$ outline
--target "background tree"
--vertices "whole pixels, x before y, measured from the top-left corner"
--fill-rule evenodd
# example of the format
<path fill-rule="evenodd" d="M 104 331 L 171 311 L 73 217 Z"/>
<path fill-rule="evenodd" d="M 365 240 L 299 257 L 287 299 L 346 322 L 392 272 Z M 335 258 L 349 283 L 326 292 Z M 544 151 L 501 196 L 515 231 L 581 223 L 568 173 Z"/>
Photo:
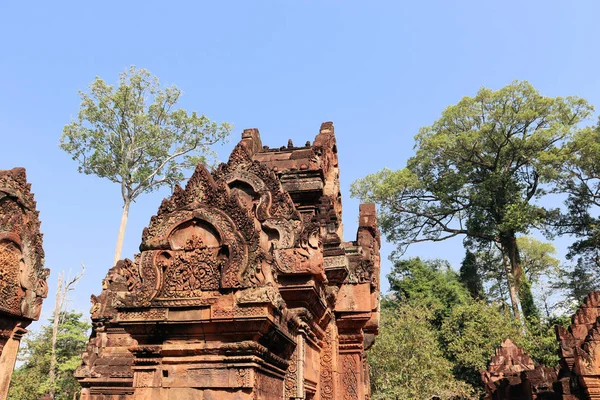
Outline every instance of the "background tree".
<path fill-rule="evenodd" d="M 65 279 L 65 274 L 63 270 L 58 274 L 57 290 L 55 302 L 55 308 L 52 323 L 52 332 L 50 344 L 50 364 L 48 374 L 48 393 L 52 399 L 56 399 L 56 393 L 58 388 L 57 384 L 58 368 L 59 363 L 57 351 L 57 347 L 60 327 L 65 322 L 60 319 L 69 316 L 63 312 L 67 300 L 67 296 L 70 291 L 74 290 L 76 284 L 83 276 L 85 272 L 85 266 L 82 262 L 82 271 L 71 278 L 70 274 Z"/>
<path fill-rule="evenodd" d="M 575 264 L 557 280 L 566 290 L 566 303 L 572 304 L 579 304 L 588 293 L 599 288 L 600 282 L 596 277 L 600 271 L 600 220 L 598 214 L 600 203 L 600 123 L 593 127 L 580 130 L 567 144 L 570 156 L 563 165 L 558 186 L 555 191 L 566 195 L 567 212 L 562 215 L 557 224 L 557 233 L 574 235 L 576 239 L 569 249 L 567 259 L 574 260 Z"/>
<path fill-rule="evenodd" d="M 520 320 L 519 296 L 529 298 L 516 238 L 518 234 L 527 234 L 531 228 L 545 228 L 548 211 L 534 201 L 546 193 L 545 185 L 557 179 L 557 166 L 565 160 L 562 143 L 570 139 L 577 129 L 577 124 L 587 117 L 592 109 L 585 100 L 574 97 L 554 98 L 542 96 L 528 82 L 514 82 L 498 91 L 482 88 L 475 97 L 465 97 L 458 104 L 448 107 L 433 125 L 422 128 L 416 136 L 416 155 L 408 160 L 405 168 L 397 171 L 385 169 L 355 182 L 352 186 L 352 195 L 379 204 L 381 228 L 390 240 L 397 243 L 402 250 L 411 244 L 424 241 L 440 241 L 463 234 L 475 246 L 498 245 L 505 262 L 507 281 L 514 316 Z"/>
<path fill-rule="evenodd" d="M 495 305 L 489 305 L 481 301 L 472 301 L 468 303 L 455 306 L 443 322 L 440 333 L 440 340 L 446 356 L 453 363 L 453 372 L 456 378 L 465 381 L 474 387 L 481 389 L 480 370 L 486 369 L 491 358 L 495 354 L 495 350 L 506 338 L 510 338 L 522 346 L 526 343 L 521 327 L 511 315 Z"/>
<path fill-rule="evenodd" d="M 140 194 L 155 190 L 163 186 L 173 186 L 184 179 L 183 170 L 201 162 L 205 163 L 216 154 L 209 147 L 224 140 L 232 129 L 228 123 L 218 124 L 197 113 L 174 108 L 182 93 L 175 85 L 162 89 L 157 78 L 152 76 L 147 70 L 131 67 L 120 75 L 118 88 L 108 85 L 98 77 L 89 85 L 89 93 L 80 92 L 81 104 L 77 119 L 64 127 L 59 146 L 80 163 L 79 171 L 86 174 L 93 174 L 119 184 L 123 201 L 123 209 L 114 258 L 114 264 L 120 259 L 122 246 L 130 205 Z"/>
<path fill-rule="evenodd" d="M 434 389 L 449 395 L 460 396 L 467 392 L 482 394 L 482 389 L 479 370 L 486 368 L 496 348 L 508 337 L 525 348 L 534 360 L 553 366 L 557 365 L 556 344 L 553 326 L 555 320 L 535 320 L 530 322 L 530 328 L 524 332 L 521 324 L 510 314 L 510 310 L 497 303 L 488 304 L 484 301 L 474 299 L 465 285 L 460 282 L 458 275 L 445 260 L 423 260 L 419 258 L 397 260 L 388 278 L 390 284 L 390 294 L 382 299 L 382 316 L 381 335 L 368 356 L 371 367 L 373 390 L 374 398 L 392 398 L 397 395 L 401 398 L 431 398 L 418 396 L 412 397 L 405 387 L 410 387 L 412 380 L 427 393 Z M 424 376 L 438 376 L 443 386 L 435 386 L 439 382 L 421 383 L 418 378 L 406 372 L 400 364 L 403 357 L 407 358 L 424 357 L 424 363 L 415 371 Z M 418 349 L 412 348 L 419 345 L 422 337 L 424 347 Z M 431 356 L 423 356 L 420 351 L 427 351 Z M 451 388 L 445 393 L 441 388 Z"/>
<path fill-rule="evenodd" d="M 396 260 L 388 277 L 390 285 L 390 291 L 396 299 L 426 308 L 431 312 L 430 322 L 434 325 L 436 329 L 440 327 L 444 318 L 449 314 L 455 305 L 468 303 L 470 299 L 469 293 L 465 286 L 459 281 L 458 275 L 445 260 L 422 260 L 417 257 L 408 259 Z"/>
<path fill-rule="evenodd" d="M 54 386 L 56 400 L 72 400 L 81 388 L 73 376 L 75 370 L 81 362 L 81 355 L 88 340 L 89 323 L 81 318 L 83 314 L 72 312 L 62 312 L 56 343 L 56 354 L 58 368 L 54 385 L 50 381 L 49 373 L 52 355 L 52 338 L 53 332 L 52 323 L 43 326 L 38 333 L 31 333 L 24 337 L 22 347 L 19 353 L 19 360 L 23 363 L 14 371 L 8 397 L 9 400 L 38 400 L 42 395 L 49 394 Z"/>
<path fill-rule="evenodd" d="M 540 241 L 532 236 L 521 236 L 517 238 L 517 243 L 527 284 L 531 285 L 535 289 L 529 293 L 535 292 L 539 305 L 543 307 L 547 317 L 550 317 L 552 307 L 548 302 L 553 293 L 551 282 L 555 281 L 561 270 L 561 261 L 554 257 L 557 253 L 556 247 L 552 243 Z M 528 299 L 522 299 L 522 303 L 526 300 L 534 305 L 534 299 L 532 297 Z M 534 313 L 529 312 L 530 316 Z"/>
<path fill-rule="evenodd" d="M 485 293 L 483 285 L 482 275 L 478 263 L 476 255 L 467 249 L 465 256 L 461 264 L 459 272 L 459 280 L 467 289 L 471 295 L 472 298 L 481 300 L 485 299 Z"/>
<path fill-rule="evenodd" d="M 561 270 L 558 277 L 553 283 L 553 287 L 563 293 L 565 299 L 558 303 L 566 314 L 570 314 L 576 311 L 578 307 L 589 293 L 596 290 L 600 290 L 600 281 L 597 276 L 600 276 L 600 269 L 597 263 L 588 257 L 579 257 L 574 265 L 566 269 Z"/>
<path fill-rule="evenodd" d="M 442 399 L 469 398 L 473 389 L 463 382 L 454 379 L 452 372 L 452 363 L 445 359 L 439 345 L 436 333 L 430 324 L 430 318 L 434 317 L 430 309 L 420 306 L 412 306 L 405 302 L 399 302 L 396 307 L 382 307 L 381 316 L 380 333 L 374 345 L 367 354 L 370 370 L 370 376 L 373 400 L 414 399 L 430 399 L 436 397 Z"/>

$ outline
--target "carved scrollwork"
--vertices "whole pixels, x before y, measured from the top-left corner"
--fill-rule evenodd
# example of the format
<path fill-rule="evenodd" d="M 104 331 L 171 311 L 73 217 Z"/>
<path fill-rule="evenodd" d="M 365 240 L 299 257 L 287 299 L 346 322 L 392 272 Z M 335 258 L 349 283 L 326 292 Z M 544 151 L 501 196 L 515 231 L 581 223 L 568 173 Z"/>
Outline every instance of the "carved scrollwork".
<path fill-rule="evenodd" d="M 160 253 L 157 251 L 147 251 L 141 254 L 138 264 L 128 259 L 122 260 L 117 263 L 115 272 L 124 278 L 127 290 L 129 294 L 122 298 L 122 302 L 119 306 L 125 306 L 144 307 L 149 305 L 151 300 L 156 296 L 161 282 L 161 272 L 157 266 L 154 259 Z"/>
<path fill-rule="evenodd" d="M 160 294 L 160 298 L 197 297 L 201 297 L 204 291 L 218 290 L 220 286 L 220 272 L 226 260 L 218 255 L 219 247 L 207 247 L 199 236 L 192 236 L 186 243 L 183 250 L 178 251 L 160 252 L 157 263 L 164 271 L 164 281 Z"/>
<path fill-rule="evenodd" d="M 43 299 L 47 297 L 48 291 L 46 280 L 49 274 L 49 270 L 44 268 L 44 252 L 42 248 L 42 238 L 38 213 L 35 208 L 36 204 L 30 190 L 30 186 L 27 182 L 25 170 L 21 168 L 17 168 L 7 171 L 0 171 L 0 310 L 13 316 L 35 320 L 39 318 Z"/>

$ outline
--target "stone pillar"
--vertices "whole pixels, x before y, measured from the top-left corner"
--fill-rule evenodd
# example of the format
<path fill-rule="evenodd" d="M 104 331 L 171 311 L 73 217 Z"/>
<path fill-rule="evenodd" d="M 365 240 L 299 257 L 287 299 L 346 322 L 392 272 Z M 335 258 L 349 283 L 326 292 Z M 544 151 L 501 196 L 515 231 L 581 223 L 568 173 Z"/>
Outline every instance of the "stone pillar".
<path fill-rule="evenodd" d="M 20 323 L 18 323 L 13 330 L 4 345 L 1 352 L 0 359 L 0 400 L 5 400 L 7 397 L 12 374 L 15 364 L 17 358 L 17 354 L 22 336 L 27 333 L 26 329 L 22 328 Z"/>
<path fill-rule="evenodd" d="M 338 386 L 340 390 L 340 398 L 347 400 L 364 400 L 366 397 L 364 383 L 364 373 L 362 356 L 363 352 L 363 338 L 362 334 L 340 334 L 339 339 L 338 376 Z"/>
<path fill-rule="evenodd" d="M 326 330 L 323 342 L 323 349 L 321 355 L 321 364 L 319 388 L 320 398 L 322 400 L 332 400 L 337 399 L 338 389 L 337 378 L 338 362 L 337 339 L 337 331 L 335 322 L 332 318 Z"/>

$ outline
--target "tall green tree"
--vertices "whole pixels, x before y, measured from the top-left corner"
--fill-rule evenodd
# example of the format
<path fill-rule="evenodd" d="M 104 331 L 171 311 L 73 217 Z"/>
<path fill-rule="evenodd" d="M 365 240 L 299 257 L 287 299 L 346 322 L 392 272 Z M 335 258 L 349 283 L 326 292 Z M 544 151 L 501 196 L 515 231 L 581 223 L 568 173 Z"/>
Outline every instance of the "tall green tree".
<path fill-rule="evenodd" d="M 470 301 L 469 303 L 458 305 L 452 309 L 449 315 L 443 322 L 440 332 L 440 342 L 446 356 L 453 364 L 453 372 L 456 378 L 466 381 L 475 388 L 481 388 L 480 371 L 486 369 L 496 348 L 508 337 L 522 345 L 526 342 L 520 325 L 512 316 L 495 305 L 489 305 L 481 301 Z"/>
<path fill-rule="evenodd" d="M 452 269 L 447 261 L 441 260 L 423 260 L 416 257 L 414 258 L 396 260 L 388 277 L 390 285 L 390 291 L 397 299 L 429 309 L 432 313 L 431 322 L 439 329 L 443 320 L 451 311 L 453 307 L 459 304 L 466 304 L 471 300 L 468 290 L 459 280 L 458 274 Z"/>
<path fill-rule="evenodd" d="M 485 298 L 485 294 L 480 266 L 478 264 L 476 255 L 474 253 L 467 249 L 465 256 L 461 264 L 459 272 L 459 280 L 467 288 L 473 299 L 478 299 L 480 300 Z"/>
<path fill-rule="evenodd" d="M 596 126 L 580 130 L 567 144 L 570 156 L 563 165 L 562 172 L 556 192 L 567 194 L 566 204 L 567 211 L 559 220 L 557 226 L 558 233 L 574 235 L 576 240 L 570 247 L 566 258 L 577 261 L 570 270 L 564 273 L 559 281 L 568 288 L 566 301 L 577 304 L 586 296 L 589 291 L 597 289 L 600 282 L 597 278 L 600 267 L 600 219 L 598 215 L 600 204 L 600 121 Z"/>
<path fill-rule="evenodd" d="M 215 156 L 210 146 L 224 141 L 232 127 L 227 123 L 218 124 L 195 112 L 189 113 L 183 109 L 175 107 L 182 93 L 176 86 L 161 88 L 159 81 L 146 70 L 132 67 L 120 74 L 118 86 L 114 87 L 98 77 L 90 84 L 88 93 L 80 91 L 81 103 L 77 118 L 64 127 L 59 146 L 79 163 L 79 171 L 86 174 L 93 174 L 119 184 L 123 203 L 122 216 L 115 251 L 114 264 L 120 259 L 130 205 L 139 195 L 167 186 L 173 187 L 184 179 L 183 171 L 201 162 L 205 163 Z"/>
<path fill-rule="evenodd" d="M 75 394 L 79 392 L 81 388 L 73 376 L 74 371 L 79 365 L 81 361 L 80 357 L 88 341 L 88 331 L 91 325 L 82 319 L 82 313 L 62 312 L 57 334 L 56 347 L 57 373 L 53 378 L 49 377 L 52 360 L 52 345 L 53 327 L 52 323 L 44 325 L 38 333 L 29 333 L 23 340 L 23 344 L 19 354 L 19 360 L 23 363 L 14 371 L 8 397 L 9 400 L 37 400 L 42 396 L 54 392 L 55 400 L 72 400 Z"/>
<path fill-rule="evenodd" d="M 504 259 L 509 290 L 514 316 L 520 320 L 519 288 L 522 297 L 527 288 L 522 285 L 524 273 L 516 239 L 519 234 L 527 234 L 531 228 L 545 228 L 548 210 L 535 201 L 546 194 L 547 185 L 556 179 L 558 167 L 565 159 L 562 143 L 569 140 L 577 130 L 577 125 L 591 114 L 592 108 L 585 100 L 575 97 L 543 97 L 529 82 L 515 82 L 497 91 L 483 88 L 473 97 L 465 97 L 458 104 L 448 107 L 433 125 L 422 128 L 416 136 L 415 155 L 408 160 L 405 168 L 395 171 L 385 169 L 352 183 L 352 195 L 379 204 L 381 226 L 388 239 L 396 243 L 403 249 L 414 243 L 425 241 L 439 241 L 462 235 L 476 245 L 494 244 L 498 246 Z"/>
<path fill-rule="evenodd" d="M 440 348 L 436 331 L 430 324 L 430 319 L 435 317 L 431 310 L 423 306 L 413 305 L 401 301 L 393 307 L 383 307 L 381 313 L 380 333 L 374 345 L 367 354 L 370 368 L 370 377 L 373 400 L 428 399 L 435 398 L 444 399 L 469 398 L 473 389 L 463 382 L 455 379 L 452 372 L 453 366 L 444 356 Z"/>

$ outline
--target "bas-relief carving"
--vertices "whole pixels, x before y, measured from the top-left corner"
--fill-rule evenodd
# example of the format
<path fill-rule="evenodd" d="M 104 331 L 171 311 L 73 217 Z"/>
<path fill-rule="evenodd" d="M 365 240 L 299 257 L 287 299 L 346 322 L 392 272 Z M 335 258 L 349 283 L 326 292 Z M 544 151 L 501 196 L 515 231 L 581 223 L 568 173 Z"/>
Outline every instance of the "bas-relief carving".
<path fill-rule="evenodd" d="M 0 171 L 0 400 L 6 397 L 21 337 L 27 332 L 24 328 L 40 316 L 43 299 L 48 295 L 47 279 L 50 271 L 43 267 L 44 258 L 38 213 L 34 199 L 27 182 L 25 170 L 20 167 L 12 170 Z"/>
<path fill-rule="evenodd" d="M 211 173 L 199 165 L 185 188 L 175 187 L 172 197 L 164 200 L 142 235 L 141 253 L 132 260 L 122 260 L 107 273 L 100 296 L 92 296 L 93 332 L 77 376 L 87 400 L 100 400 L 117 390 L 126 399 L 137 400 L 137 390 L 162 390 L 160 386 L 177 382 L 182 388 L 189 385 L 182 374 L 191 370 L 216 379 L 222 371 L 231 369 L 232 375 L 218 380 L 225 391 L 243 390 L 257 399 L 308 398 L 334 399 L 368 397 L 368 383 L 362 370 L 364 359 L 362 340 L 371 313 L 364 310 L 378 310 L 370 294 L 354 299 L 362 312 L 336 305 L 336 293 L 345 285 L 363 284 L 371 294 L 378 290 L 378 233 L 373 209 L 359 229 L 357 241 L 344 244 L 337 234 L 341 231 L 341 202 L 339 198 L 339 174 L 333 124 L 325 123 L 312 146 L 296 147 L 292 144 L 273 151 L 262 145 L 257 130 L 246 130 L 228 161 Z M 339 354 L 337 321 L 344 321 L 344 335 L 352 341 Z M 355 282 L 344 278 L 350 268 L 362 270 Z M 210 386 L 204 378 L 196 381 L 196 385 L 211 387 L 211 393 L 222 389 Z M 160 365 L 167 358 L 169 367 L 155 370 L 143 366 Z M 171 394 L 180 389 L 170 386 Z M 293 197 L 285 188 L 293 188 Z"/>
<path fill-rule="evenodd" d="M 486 393 L 486 399 L 503 400 L 519 399 L 546 400 L 560 399 L 559 394 L 554 391 L 553 385 L 557 377 L 555 369 L 536 364 L 525 352 L 510 339 L 506 339 L 496 351 L 489 364 L 488 369 L 481 371 L 481 377 Z"/>

